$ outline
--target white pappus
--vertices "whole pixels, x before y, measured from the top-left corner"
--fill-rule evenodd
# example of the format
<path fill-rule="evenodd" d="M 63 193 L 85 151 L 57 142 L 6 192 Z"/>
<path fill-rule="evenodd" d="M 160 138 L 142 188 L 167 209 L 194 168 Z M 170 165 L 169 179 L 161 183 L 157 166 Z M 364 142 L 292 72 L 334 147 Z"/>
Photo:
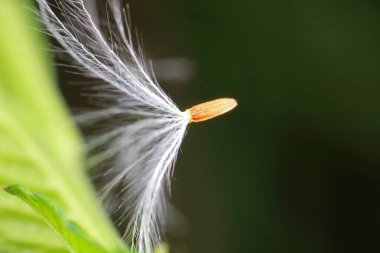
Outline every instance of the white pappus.
<path fill-rule="evenodd" d="M 112 16 L 110 22 L 115 23 L 115 29 L 109 29 L 104 33 L 98 25 L 95 17 L 91 17 L 82 0 L 56 0 L 52 1 L 38 0 L 41 17 L 49 32 L 78 64 L 78 68 L 89 76 L 101 79 L 105 84 L 99 89 L 99 97 L 106 100 L 104 108 L 94 113 L 85 114 L 81 119 L 87 124 L 94 124 L 114 118 L 118 120 L 102 134 L 88 142 L 89 149 L 97 152 L 89 159 L 91 166 L 105 164 L 106 168 L 102 175 L 104 184 L 101 193 L 107 203 L 116 193 L 118 203 L 115 208 L 119 215 L 119 222 L 129 221 L 124 237 L 140 252 L 150 253 L 155 245 L 161 241 L 165 230 L 166 210 L 166 196 L 170 188 L 170 180 L 177 154 L 189 123 L 202 121 L 217 116 L 234 108 L 237 102 L 233 99 L 219 99 L 194 106 L 182 112 L 159 86 L 151 69 L 147 67 L 139 46 L 135 47 L 133 41 L 127 15 L 118 0 L 107 0 Z"/>

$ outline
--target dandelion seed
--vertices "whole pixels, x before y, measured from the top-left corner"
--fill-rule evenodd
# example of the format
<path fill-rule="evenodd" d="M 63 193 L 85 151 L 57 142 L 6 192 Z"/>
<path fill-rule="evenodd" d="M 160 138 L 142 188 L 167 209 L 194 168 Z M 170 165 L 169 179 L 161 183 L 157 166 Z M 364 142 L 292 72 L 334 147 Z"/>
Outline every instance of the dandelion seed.
<path fill-rule="evenodd" d="M 167 209 L 166 200 L 167 193 L 170 192 L 170 180 L 179 148 L 189 123 L 203 121 L 220 115 L 234 108 L 237 104 L 234 99 L 219 99 L 197 105 L 182 112 L 159 86 L 151 70 L 144 60 L 139 45 L 135 48 L 126 12 L 117 0 L 107 0 L 108 5 L 112 14 L 109 21 L 116 24 L 116 29 L 109 28 L 105 31 L 98 27 L 97 19 L 93 19 L 86 9 L 82 0 L 62 0 L 51 1 L 37 0 L 40 8 L 40 14 L 49 32 L 76 61 L 79 69 L 89 76 L 103 80 L 106 84 L 92 88 L 99 94 L 92 94 L 99 100 L 104 108 L 93 113 L 88 113 L 80 117 L 82 123 L 91 125 L 113 120 L 112 125 L 102 134 L 88 141 L 89 152 L 93 154 L 89 159 L 89 167 L 106 166 L 106 172 L 101 174 L 103 184 L 101 193 L 108 208 L 118 214 L 117 224 L 122 224 L 127 218 L 129 222 L 124 235 L 125 239 L 141 252 L 150 253 L 155 245 L 161 241 L 164 234 Z"/>
<path fill-rule="evenodd" d="M 220 98 L 222 99 L 217 99 L 196 105 L 186 110 L 188 112 L 189 116 L 189 123 L 194 122 L 201 122 L 221 115 L 231 110 L 237 106 L 237 103 L 235 99 L 225 98 Z"/>

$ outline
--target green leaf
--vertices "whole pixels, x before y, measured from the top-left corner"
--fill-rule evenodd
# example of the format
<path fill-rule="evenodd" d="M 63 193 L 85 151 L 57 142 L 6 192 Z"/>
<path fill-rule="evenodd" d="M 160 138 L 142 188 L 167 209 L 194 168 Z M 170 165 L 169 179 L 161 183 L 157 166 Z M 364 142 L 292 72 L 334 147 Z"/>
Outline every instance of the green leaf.
<path fill-rule="evenodd" d="M 20 185 L 13 185 L 4 189 L 11 194 L 18 197 L 24 201 L 47 222 L 68 246 L 71 252 L 79 253 L 80 252 L 102 253 L 106 253 L 108 252 L 97 243 L 84 231 L 74 222 L 68 219 L 64 212 L 47 198 L 43 194 L 32 192 L 28 189 Z"/>
<path fill-rule="evenodd" d="M 160 244 L 157 246 L 155 248 L 153 253 L 167 253 L 169 252 L 169 248 L 167 244 L 163 243 L 161 244 Z"/>
<path fill-rule="evenodd" d="M 65 210 L 66 215 L 77 222 L 83 231 L 109 252 L 116 252 L 120 247 L 121 241 L 117 233 L 97 201 L 94 191 L 83 170 L 83 159 L 81 153 L 82 142 L 77 130 L 71 121 L 66 108 L 55 84 L 51 60 L 46 53 L 48 46 L 42 33 L 37 30 L 42 28 L 36 23 L 37 18 L 32 11 L 32 2 L 28 0 L 0 0 L 0 7 L 0 188 L 13 184 L 21 184 L 33 190 L 42 193 Z M 59 240 L 45 223 L 24 204 L 4 192 L 0 191 L 0 252 L 67 252 L 66 246 Z"/>

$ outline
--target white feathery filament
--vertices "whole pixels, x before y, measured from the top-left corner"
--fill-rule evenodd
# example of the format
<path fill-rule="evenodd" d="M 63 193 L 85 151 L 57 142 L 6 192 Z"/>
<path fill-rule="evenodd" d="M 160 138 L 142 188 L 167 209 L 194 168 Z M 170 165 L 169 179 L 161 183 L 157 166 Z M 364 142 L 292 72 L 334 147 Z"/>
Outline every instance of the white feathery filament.
<path fill-rule="evenodd" d="M 165 229 L 167 193 L 170 189 L 170 180 L 177 154 L 189 123 L 202 121 L 222 114 L 236 106 L 235 99 L 219 99 L 198 105 L 182 112 L 158 85 L 151 69 L 147 68 L 139 46 L 135 49 L 128 20 L 124 10 L 118 0 L 107 0 L 112 16 L 110 21 L 116 25 L 116 29 L 101 29 L 86 9 L 83 0 L 56 0 L 52 1 L 38 0 L 40 15 L 48 31 L 75 60 L 82 71 L 88 75 L 102 80 L 106 84 L 94 87 L 98 92 L 100 100 L 106 101 L 104 109 L 79 117 L 87 125 L 97 124 L 114 119 L 111 126 L 88 143 L 88 148 L 92 154 L 88 161 L 90 167 L 106 166 L 106 172 L 102 174 L 102 196 L 111 209 L 119 215 L 118 223 L 122 224 L 127 218 L 129 224 L 123 237 L 140 252 L 150 253 L 155 245 L 161 241 Z"/>

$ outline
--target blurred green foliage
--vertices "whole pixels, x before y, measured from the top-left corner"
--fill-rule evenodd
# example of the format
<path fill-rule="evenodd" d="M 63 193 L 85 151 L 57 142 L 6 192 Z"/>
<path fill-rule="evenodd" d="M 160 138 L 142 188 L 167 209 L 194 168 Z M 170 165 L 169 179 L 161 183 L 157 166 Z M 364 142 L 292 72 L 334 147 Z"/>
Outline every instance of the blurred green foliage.
<path fill-rule="evenodd" d="M 83 230 L 107 250 L 111 252 L 117 250 L 120 245 L 120 238 L 96 201 L 94 192 L 87 179 L 82 166 L 81 147 L 81 140 L 67 113 L 58 94 L 52 73 L 51 62 L 43 50 L 47 49 L 46 41 L 37 29 L 38 25 L 35 16 L 31 10 L 32 2 L 27 0 L 1 0 L 0 6 L 0 188 L 12 184 L 22 184 L 49 197 L 52 201 L 59 204 L 70 219 L 76 221 Z M 0 192 L 0 252 L 68 252 L 65 246 L 42 220 L 34 214 L 30 208 L 20 201 L 4 192 Z"/>
<path fill-rule="evenodd" d="M 65 243 L 68 249 L 68 251 L 78 253 L 84 252 L 101 253 L 105 253 L 109 252 L 104 249 L 74 222 L 67 218 L 64 212 L 43 195 L 43 194 L 32 192 L 28 189 L 19 185 L 13 185 L 5 188 L 6 192 L 18 197 L 28 204 L 31 208 L 43 218 L 46 223 L 50 225 L 53 230 L 57 233 Z M 119 252 L 128 252 L 120 248 Z M 45 250 L 44 248 L 39 250 Z"/>

